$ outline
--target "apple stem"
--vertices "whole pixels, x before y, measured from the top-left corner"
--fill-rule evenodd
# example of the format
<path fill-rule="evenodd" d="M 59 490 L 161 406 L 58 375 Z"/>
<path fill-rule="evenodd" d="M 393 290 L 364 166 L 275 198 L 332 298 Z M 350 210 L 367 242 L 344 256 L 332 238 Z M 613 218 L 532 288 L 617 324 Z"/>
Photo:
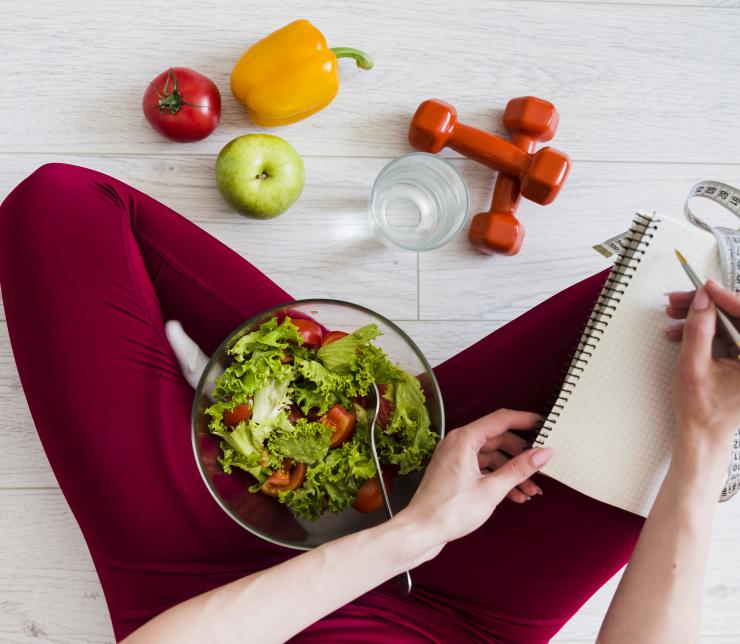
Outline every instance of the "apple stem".
<path fill-rule="evenodd" d="M 373 66 L 373 61 L 371 56 L 357 49 L 345 47 L 330 48 L 337 58 L 342 58 L 346 57 L 353 58 L 356 62 L 358 67 L 363 69 L 370 70 Z"/>

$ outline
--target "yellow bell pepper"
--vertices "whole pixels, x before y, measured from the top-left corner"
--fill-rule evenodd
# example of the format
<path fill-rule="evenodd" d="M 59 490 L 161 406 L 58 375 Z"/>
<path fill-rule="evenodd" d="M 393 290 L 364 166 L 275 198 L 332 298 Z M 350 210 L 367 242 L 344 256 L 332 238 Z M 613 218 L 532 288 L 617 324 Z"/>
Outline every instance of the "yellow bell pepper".
<path fill-rule="evenodd" d="M 358 67 L 365 69 L 372 69 L 372 60 L 367 54 L 351 48 L 328 48 L 323 34 L 307 20 L 297 20 L 272 33 L 256 43 L 245 52 L 234 67 L 230 78 L 232 92 L 237 100 L 246 105 L 249 116 L 256 124 L 267 127 L 291 123 L 303 119 L 325 107 L 336 97 L 339 87 L 337 58 L 350 57 L 356 60 Z"/>

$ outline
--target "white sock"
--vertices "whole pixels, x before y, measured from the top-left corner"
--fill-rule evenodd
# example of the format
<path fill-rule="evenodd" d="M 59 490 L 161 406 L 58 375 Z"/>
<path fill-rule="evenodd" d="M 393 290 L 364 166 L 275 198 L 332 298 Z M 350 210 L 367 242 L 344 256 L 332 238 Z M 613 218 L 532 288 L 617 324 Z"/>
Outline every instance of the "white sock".
<path fill-rule="evenodd" d="M 191 338 L 187 335 L 179 321 L 175 320 L 170 320 L 165 323 L 165 329 L 166 335 L 180 366 L 183 376 L 193 389 L 196 389 L 201 376 L 207 365 L 209 358 Z M 210 394 L 210 390 L 206 393 Z"/>

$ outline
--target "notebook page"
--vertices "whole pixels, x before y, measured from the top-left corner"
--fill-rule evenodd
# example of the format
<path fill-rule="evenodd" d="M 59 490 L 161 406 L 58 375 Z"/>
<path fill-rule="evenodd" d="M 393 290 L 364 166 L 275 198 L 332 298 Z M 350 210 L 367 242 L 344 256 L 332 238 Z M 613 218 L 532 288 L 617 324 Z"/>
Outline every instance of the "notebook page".
<path fill-rule="evenodd" d="M 671 401 L 671 385 L 679 349 L 679 344 L 668 341 L 663 330 L 670 321 L 665 314 L 666 291 L 693 289 L 673 250 L 680 250 L 701 278 L 712 276 L 721 281 L 718 249 L 713 235 L 681 220 L 661 215 L 651 215 L 656 228 L 631 280 L 626 280 L 621 300 L 559 415 L 549 417 L 553 427 L 543 444 L 556 449 L 544 473 L 594 498 L 644 516 L 649 512 L 669 464 L 674 422 Z"/>

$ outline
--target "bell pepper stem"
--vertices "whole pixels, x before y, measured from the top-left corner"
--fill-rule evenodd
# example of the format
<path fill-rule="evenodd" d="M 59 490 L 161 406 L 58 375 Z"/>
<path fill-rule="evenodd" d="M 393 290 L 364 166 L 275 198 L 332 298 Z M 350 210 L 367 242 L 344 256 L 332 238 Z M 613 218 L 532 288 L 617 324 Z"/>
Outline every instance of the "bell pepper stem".
<path fill-rule="evenodd" d="M 352 58 L 355 60 L 358 67 L 363 69 L 370 70 L 373 66 L 373 60 L 369 55 L 357 49 L 345 47 L 335 47 L 330 50 L 335 54 L 337 58 Z"/>

